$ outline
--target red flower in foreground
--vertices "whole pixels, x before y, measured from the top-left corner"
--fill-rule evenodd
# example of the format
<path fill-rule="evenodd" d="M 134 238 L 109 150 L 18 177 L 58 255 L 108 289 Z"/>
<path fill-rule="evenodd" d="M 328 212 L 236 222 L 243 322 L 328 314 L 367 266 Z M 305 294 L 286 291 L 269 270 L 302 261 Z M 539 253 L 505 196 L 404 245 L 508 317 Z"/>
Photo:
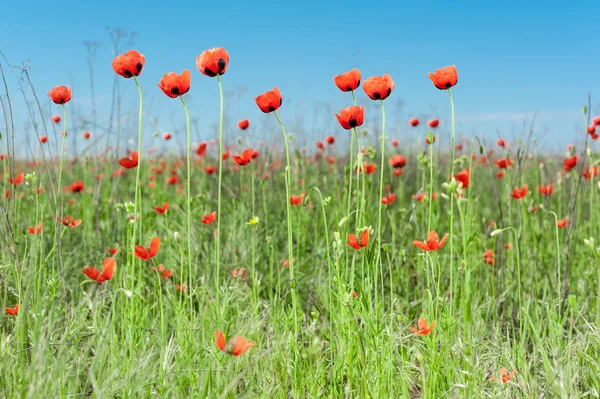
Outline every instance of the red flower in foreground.
<path fill-rule="evenodd" d="M 214 334 L 217 348 L 222 352 L 227 353 L 234 356 L 241 356 L 252 347 L 256 344 L 253 342 L 249 342 L 245 337 L 239 336 L 234 336 L 227 342 L 224 335 L 220 330 L 216 330 Z"/>
<path fill-rule="evenodd" d="M 106 258 L 103 263 L 102 272 L 91 266 L 86 267 L 82 272 L 89 278 L 99 283 L 109 280 L 113 277 L 115 269 L 116 263 L 115 258 Z"/>
<path fill-rule="evenodd" d="M 418 126 L 420 122 L 418 118 L 411 118 L 409 121 L 409 125 L 413 127 L 414 127 Z"/>
<path fill-rule="evenodd" d="M 427 252 L 434 251 L 441 249 L 444 245 L 449 236 L 449 232 L 445 234 L 441 241 L 439 240 L 438 235 L 435 231 L 430 231 L 428 234 L 428 238 L 426 242 L 417 241 L 417 240 L 413 241 L 413 245 Z"/>
<path fill-rule="evenodd" d="M 248 164 L 252 160 L 254 151 L 250 148 L 248 148 L 242 152 L 241 156 L 239 155 L 234 155 L 233 157 L 233 161 L 237 164 L 241 166 L 244 166 Z"/>
<path fill-rule="evenodd" d="M 62 86 L 56 86 L 48 91 L 48 95 L 53 102 L 57 104 L 62 105 L 70 101 L 72 96 L 72 91 L 70 87 Z"/>
<path fill-rule="evenodd" d="M 512 164 L 512 160 L 509 158 L 502 158 L 495 161 L 495 162 L 498 168 L 503 169 L 505 169 L 511 166 Z"/>
<path fill-rule="evenodd" d="M 333 77 L 333 80 L 337 87 L 342 91 L 347 92 L 355 90 L 360 86 L 361 74 L 359 70 L 354 67 L 352 70 Z"/>
<path fill-rule="evenodd" d="M 158 214 L 164 214 L 169 208 L 169 203 L 167 202 L 165 202 L 162 207 L 158 206 L 155 206 L 154 209 Z"/>
<path fill-rule="evenodd" d="M 446 90 L 456 85 L 458 81 L 458 76 L 456 68 L 454 65 L 441 68 L 435 71 L 435 73 L 429 73 L 428 76 L 433 83 L 438 89 L 442 90 Z"/>
<path fill-rule="evenodd" d="M 439 119 L 433 119 L 428 121 L 428 126 L 432 128 L 434 128 L 438 127 L 440 122 Z"/>
<path fill-rule="evenodd" d="M 304 194 L 301 194 L 297 196 L 295 195 L 290 195 L 290 204 L 293 205 L 299 205 L 301 204 L 304 197 Z"/>
<path fill-rule="evenodd" d="M 568 217 L 563 218 L 565 219 L 559 219 L 557 222 L 557 227 L 562 229 L 566 227 L 568 222 Z"/>
<path fill-rule="evenodd" d="M 28 228 L 27 231 L 29 234 L 34 235 L 42 232 L 43 228 L 43 226 L 42 224 L 38 224 L 37 226 Z"/>
<path fill-rule="evenodd" d="M 347 244 L 353 248 L 357 250 L 359 250 L 367 246 L 369 242 L 369 229 L 367 228 L 365 229 L 364 229 L 360 236 L 360 242 L 358 238 L 355 234 L 348 234 L 347 239 Z"/>
<path fill-rule="evenodd" d="M 131 50 L 114 58 L 112 62 L 112 67 L 115 72 L 119 75 L 125 78 L 130 78 L 134 76 L 139 76 L 142 72 L 145 62 L 145 57 L 135 50 Z"/>
<path fill-rule="evenodd" d="M 118 164 L 127 169 L 131 169 L 137 167 L 138 165 L 139 157 L 138 152 L 132 152 L 130 156 L 130 158 L 123 158 L 119 159 Z"/>
<path fill-rule="evenodd" d="M 203 51 L 196 59 L 196 65 L 199 71 L 203 74 L 210 77 L 214 77 L 218 75 L 224 75 L 227 69 L 229 60 L 229 53 L 223 48 L 213 48 Z"/>
<path fill-rule="evenodd" d="M 139 245 L 135 246 L 134 256 L 142 260 L 148 260 L 157 255 L 160 245 L 160 237 L 156 237 L 151 240 L 149 248 Z"/>
<path fill-rule="evenodd" d="M 548 196 L 552 194 L 553 192 L 553 185 L 551 184 L 546 184 L 548 185 L 538 187 L 538 191 L 541 195 Z"/>
<path fill-rule="evenodd" d="M 65 216 L 62 220 L 61 222 L 64 226 L 69 227 L 76 227 L 82 224 L 82 220 L 75 220 L 73 217 L 69 216 Z"/>
<path fill-rule="evenodd" d="M 516 373 L 517 370 L 515 369 L 509 374 L 506 368 L 502 367 L 501 367 L 499 371 L 500 373 L 500 379 L 494 377 L 490 377 L 488 380 L 489 382 L 496 381 L 500 382 L 504 384 L 511 380 Z"/>
<path fill-rule="evenodd" d="M 462 184 L 462 188 L 465 189 L 469 187 L 470 181 L 470 169 L 464 169 L 454 176 L 455 180 L 460 183 Z"/>
<path fill-rule="evenodd" d="M 201 220 L 201 224 L 202 223 L 206 225 L 210 224 L 216 221 L 216 211 L 213 211 L 213 212 L 206 214 L 205 214 Z"/>
<path fill-rule="evenodd" d="M 248 119 L 243 119 L 238 122 L 238 128 L 242 130 L 247 130 L 250 124 Z"/>
<path fill-rule="evenodd" d="M 15 185 L 20 185 L 22 182 L 24 177 L 24 173 L 21 172 L 20 174 L 19 172 L 15 178 L 9 177 L 8 182 Z"/>
<path fill-rule="evenodd" d="M 389 74 L 385 74 L 382 76 L 377 76 L 369 78 L 363 82 L 363 89 L 367 96 L 373 100 L 384 100 L 388 98 L 391 94 L 395 88 L 395 84 Z"/>
<path fill-rule="evenodd" d="M 168 73 L 163 76 L 157 86 L 162 90 L 164 94 L 171 98 L 175 98 L 182 95 L 187 93 L 189 91 L 191 83 L 191 75 L 189 70 L 183 70 L 180 76 L 177 73 L 173 72 Z"/>
<path fill-rule="evenodd" d="M 5 307 L 5 311 L 7 315 L 14 316 L 16 316 L 18 313 L 19 309 L 19 305 L 17 304 L 13 306 L 15 307 Z"/>
<path fill-rule="evenodd" d="M 381 199 L 382 204 L 387 205 L 393 204 L 396 200 L 396 196 L 394 193 L 390 193 L 386 195 Z"/>
<path fill-rule="evenodd" d="M 564 170 L 568 172 L 576 166 L 578 161 L 578 157 L 575 155 L 564 160 L 563 169 Z"/>
<path fill-rule="evenodd" d="M 266 92 L 256 97 L 255 101 L 260 110 L 265 113 L 269 113 L 277 110 L 282 104 L 282 97 L 280 92 L 278 88 L 274 86 L 274 90 Z"/>
<path fill-rule="evenodd" d="M 428 335 L 433 329 L 435 325 L 436 321 L 432 321 L 430 325 L 428 325 L 428 323 L 426 319 L 422 317 L 418 319 L 417 323 L 418 329 L 417 329 L 413 327 L 409 327 L 409 330 L 414 333 L 420 335 Z"/>
<path fill-rule="evenodd" d="M 511 193 L 511 197 L 518 200 L 526 196 L 527 195 L 528 187 L 525 183 L 520 189 L 518 188 L 514 188 Z"/>
<path fill-rule="evenodd" d="M 348 130 L 362 125 L 364 120 L 364 106 L 349 106 L 349 107 L 342 109 L 339 114 L 335 114 L 336 117 L 341 126 L 345 129 Z"/>
<path fill-rule="evenodd" d="M 399 169 L 404 167 L 405 166 L 407 162 L 407 158 L 401 155 L 395 155 L 391 157 L 390 156 L 389 162 L 392 167 L 395 168 Z"/>
<path fill-rule="evenodd" d="M 83 191 L 84 189 L 84 185 L 83 181 L 79 180 L 74 182 L 70 185 L 70 190 L 74 193 L 79 193 Z"/>

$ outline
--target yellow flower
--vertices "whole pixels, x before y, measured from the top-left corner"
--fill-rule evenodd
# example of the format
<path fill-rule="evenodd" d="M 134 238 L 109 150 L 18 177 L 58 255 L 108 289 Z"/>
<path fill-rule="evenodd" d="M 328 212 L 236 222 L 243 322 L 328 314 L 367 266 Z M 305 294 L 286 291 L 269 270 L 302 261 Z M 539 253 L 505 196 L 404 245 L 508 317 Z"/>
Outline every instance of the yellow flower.
<path fill-rule="evenodd" d="M 259 224 L 260 221 L 258 217 L 256 216 L 254 216 L 251 220 L 246 223 L 249 225 L 255 225 Z"/>

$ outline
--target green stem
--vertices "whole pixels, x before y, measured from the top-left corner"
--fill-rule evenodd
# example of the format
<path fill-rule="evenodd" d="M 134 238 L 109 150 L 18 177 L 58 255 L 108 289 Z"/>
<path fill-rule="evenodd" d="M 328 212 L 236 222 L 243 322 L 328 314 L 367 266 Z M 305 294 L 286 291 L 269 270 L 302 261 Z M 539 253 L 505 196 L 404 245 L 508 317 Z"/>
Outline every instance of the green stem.
<path fill-rule="evenodd" d="M 454 224 L 454 196 L 451 194 L 450 201 L 450 259 L 450 277 L 451 281 L 453 280 L 454 266 L 454 244 L 453 246 L 454 238 L 453 232 Z M 454 169 L 455 147 L 455 112 L 453 99 L 450 88 L 448 91 L 451 107 L 451 172 L 451 176 L 454 176 Z M 451 308 L 450 313 L 454 312 L 453 311 L 453 301 L 451 301 Z M 454 290 L 454 287 L 451 285 L 451 294 Z"/>
<path fill-rule="evenodd" d="M 180 99 L 184 109 L 186 118 L 187 138 L 187 193 L 187 239 L 188 261 L 188 286 L 192 288 L 192 262 L 191 239 L 191 137 L 190 128 L 189 111 L 183 98 L 180 94 Z M 190 296 L 190 317 L 193 313 L 191 295 Z"/>
<path fill-rule="evenodd" d="M 219 135 L 219 150 L 218 183 L 217 210 L 217 222 L 216 257 L 215 288 L 216 302 L 218 311 L 220 312 L 220 296 L 219 289 L 220 267 L 220 260 L 221 214 L 221 210 L 222 206 L 221 202 L 222 192 L 222 169 L 223 161 L 222 157 L 223 151 L 223 124 L 224 102 L 223 92 L 220 74 L 217 74 L 217 78 L 219 87 L 220 101 Z"/>

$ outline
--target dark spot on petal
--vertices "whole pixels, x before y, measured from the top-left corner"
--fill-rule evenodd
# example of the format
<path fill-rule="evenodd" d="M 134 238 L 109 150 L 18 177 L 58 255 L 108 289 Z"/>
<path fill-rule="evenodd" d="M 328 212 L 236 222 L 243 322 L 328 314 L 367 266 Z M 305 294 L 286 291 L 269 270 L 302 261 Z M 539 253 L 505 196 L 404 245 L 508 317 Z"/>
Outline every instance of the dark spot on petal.
<path fill-rule="evenodd" d="M 140 74 L 142 70 L 143 66 L 144 65 L 140 62 L 136 63 L 136 76 Z"/>
<path fill-rule="evenodd" d="M 176 87 L 175 87 L 171 89 L 171 93 L 175 95 L 178 95 L 179 93 L 179 89 Z"/>
<path fill-rule="evenodd" d="M 208 76 L 211 77 L 215 77 L 216 75 L 216 73 L 212 71 L 208 68 L 207 67 L 204 69 L 204 73 Z"/>
<path fill-rule="evenodd" d="M 133 76 L 133 75 L 129 70 L 125 70 L 123 73 L 126 77 L 130 77 L 129 78 Z"/>
<path fill-rule="evenodd" d="M 350 119 L 349 121 L 349 125 L 352 129 L 353 128 L 357 126 L 357 122 L 356 119 Z"/>
<path fill-rule="evenodd" d="M 449 82 L 447 82 L 445 86 L 447 88 L 451 88 L 452 86 L 453 85 Z"/>
<path fill-rule="evenodd" d="M 349 86 L 348 86 L 345 91 L 347 91 L 348 92 L 354 90 Z"/>
<path fill-rule="evenodd" d="M 357 82 L 356 87 L 358 88 L 360 85 L 361 81 L 360 78 Z"/>
<path fill-rule="evenodd" d="M 373 98 L 376 99 L 380 99 L 381 97 L 379 93 L 380 92 L 377 92 L 373 93 Z"/>
<path fill-rule="evenodd" d="M 275 111 L 275 108 L 273 106 L 269 106 L 268 109 L 269 112 L 271 112 Z"/>
<path fill-rule="evenodd" d="M 223 58 L 219 58 L 218 63 L 218 67 L 219 73 L 223 72 L 225 69 L 227 65 L 225 60 Z"/>
<path fill-rule="evenodd" d="M 282 100 L 283 102 L 282 98 L 280 98 L 280 102 L 279 106 L 283 105 L 282 104 Z"/>
<path fill-rule="evenodd" d="M 387 89 L 389 90 L 387 90 L 385 98 L 389 97 L 392 91 L 391 87 L 389 88 Z"/>

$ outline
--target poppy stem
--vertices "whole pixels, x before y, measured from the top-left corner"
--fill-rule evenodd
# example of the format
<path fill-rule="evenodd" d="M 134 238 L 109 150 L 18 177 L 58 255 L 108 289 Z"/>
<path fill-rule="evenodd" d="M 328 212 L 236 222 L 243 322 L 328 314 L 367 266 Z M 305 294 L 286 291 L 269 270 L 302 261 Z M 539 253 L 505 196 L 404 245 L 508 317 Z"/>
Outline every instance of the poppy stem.
<path fill-rule="evenodd" d="M 56 222 L 55 241 L 55 245 L 57 257 L 57 268 L 62 281 L 61 290 L 63 294 L 63 300 L 65 293 L 64 274 L 62 270 L 61 242 L 60 227 L 64 209 L 64 197 L 62 189 L 62 178 L 64 166 L 65 143 L 67 132 L 67 113 L 65 104 L 62 104 L 63 108 L 63 118 L 64 124 L 62 137 L 61 152 L 58 181 L 57 189 L 58 193 L 58 197 L 55 197 L 55 205 L 58 220 Z M 60 208 L 58 205 L 58 201 L 60 198 Z"/>
<path fill-rule="evenodd" d="M 294 270 L 293 247 L 292 226 L 290 196 L 290 191 L 291 171 L 288 138 L 285 128 L 276 110 L 273 112 L 279 124 L 284 137 L 286 156 L 286 166 L 285 173 L 286 195 L 287 224 L 288 246 L 288 252 L 289 272 L 290 286 L 292 297 L 292 302 L 294 326 L 294 350 L 295 368 L 299 373 L 298 365 L 298 352 L 297 347 L 299 330 L 297 296 Z"/>
<path fill-rule="evenodd" d="M 179 95 L 184 109 L 186 118 L 187 138 L 187 192 L 187 240 L 188 262 L 188 285 L 192 287 L 192 262 L 191 239 L 191 143 L 190 122 L 188 109 L 182 95 Z M 192 314 L 192 308 L 191 295 L 190 298 L 190 317 Z"/>
<path fill-rule="evenodd" d="M 215 282 L 216 308 L 220 310 L 220 294 L 219 289 L 220 267 L 220 247 L 221 227 L 220 229 L 221 221 L 221 207 L 222 187 L 223 143 L 223 124 L 224 102 L 223 90 L 221 81 L 220 74 L 217 74 L 217 79 L 219 88 L 220 100 L 219 134 L 219 155 L 218 178 L 217 214 L 217 226 L 216 249 L 216 261 Z"/>
<path fill-rule="evenodd" d="M 381 144 L 380 178 L 378 205 L 378 237 L 377 260 L 375 263 L 375 274 L 374 278 L 375 290 L 375 304 L 378 304 L 378 268 L 380 268 L 383 275 L 381 252 L 383 234 L 382 227 L 382 213 L 383 205 L 382 201 L 383 195 L 383 189 L 385 161 L 385 128 L 386 118 L 385 114 L 384 101 L 380 99 L 382 116 L 382 131 L 380 140 Z"/>
<path fill-rule="evenodd" d="M 454 237 L 453 233 L 454 223 L 454 197 L 452 194 L 450 197 L 450 226 L 449 230 L 450 236 L 450 279 L 452 283 L 450 288 L 451 296 L 451 306 L 450 313 L 453 314 L 454 300 L 452 296 L 454 291 L 453 281 L 454 267 Z M 446 91 L 448 91 L 451 107 L 451 179 L 453 179 L 454 173 L 455 143 L 455 113 L 453 99 L 450 88 Z"/>
<path fill-rule="evenodd" d="M 142 166 L 143 157 L 141 157 L 142 135 L 143 97 L 141 88 L 137 76 L 133 76 L 139 95 L 139 104 L 138 127 L 138 145 L 137 147 L 138 159 L 142 159 L 138 163 L 136 170 L 135 196 L 133 222 L 132 246 L 135 246 L 137 227 L 139 224 L 139 240 L 142 241 L 142 211 L 141 213 L 142 206 L 142 202 L 140 186 L 140 173 Z M 140 210 L 139 223 L 136 223 L 136 221 L 138 210 Z M 133 264 L 137 261 L 133 258 Z M 133 287 L 133 279 L 131 283 Z"/>

